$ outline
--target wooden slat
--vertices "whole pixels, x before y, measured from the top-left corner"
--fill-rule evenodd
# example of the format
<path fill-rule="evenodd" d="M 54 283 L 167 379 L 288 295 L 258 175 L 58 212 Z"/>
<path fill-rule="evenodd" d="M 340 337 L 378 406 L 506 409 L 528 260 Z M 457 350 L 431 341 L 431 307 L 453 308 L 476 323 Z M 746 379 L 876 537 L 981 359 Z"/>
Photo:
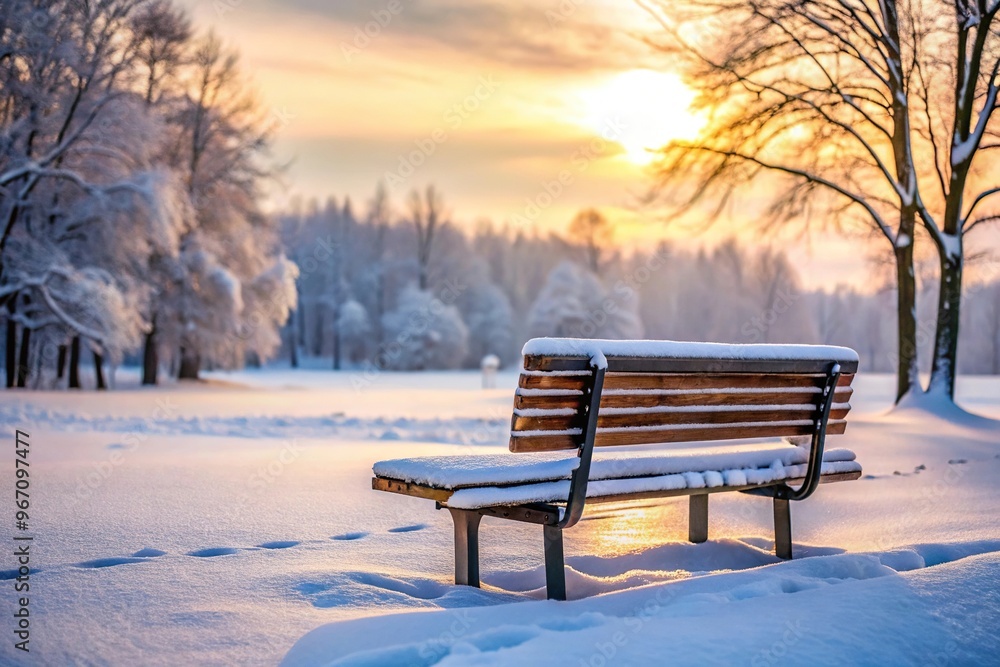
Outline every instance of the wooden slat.
<path fill-rule="evenodd" d="M 550 374 L 538 375 L 520 374 L 518 386 L 524 388 L 553 389 L 568 389 L 583 390 L 588 383 L 590 377 L 586 376 L 569 376 Z"/>
<path fill-rule="evenodd" d="M 453 491 L 414 484 L 397 480 L 375 477 L 372 480 L 372 489 L 433 500 L 444 503 L 453 493 Z"/>
<path fill-rule="evenodd" d="M 642 394 L 626 394 L 607 392 L 601 395 L 601 408 L 616 408 L 669 406 L 673 407 L 705 405 L 734 405 L 732 406 L 815 404 L 819 397 L 819 393 L 793 392 L 765 392 L 743 393 L 714 392 L 710 390 L 703 393 L 681 394 L 654 393 Z M 845 387 L 835 390 L 835 403 L 848 403 L 853 393 L 853 388 Z"/>
<path fill-rule="evenodd" d="M 789 426 L 781 426 L 765 423 L 759 426 L 749 426 L 710 428 L 700 428 L 661 430 L 644 430 L 634 429 L 610 432 L 598 430 L 595 441 L 595 446 L 613 446 L 707 441 L 767 437 L 775 437 L 811 435 L 813 431 L 813 425 Z M 511 436 L 509 447 L 511 452 L 552 451 L 566 449 L 576 449 L 579 445 L 579 436 L 565 435 L 534 435 L 530 436 Z M 843 434 L 846 429 L 846 421 L 829 421 L 826 434 L 831 435 Z"/>
<path fill-rule="evenodd" d="M 580 448 L 580 436 L 562 435 L 512 436 L 509 441 L 509 450 L 514 453 L 527 452 L 553 451 L 575 449 Z"/>
<path fill-rule="evenodd" d="M 660 431 L 632 429 L 620 431 L 598 431 L 595 441 L 595 446 L 610 446 L 680 442 L 692 442 L 718 440 L 806 435 L 811 435 L 814 429 L 812 423 L 798 426 L 764 423 L 760 425 L 711 428 L 698 427 L 664 430 Z M 831 420 L 828 424 L 828 434 L 837 434 L 836 427 L 846 425 L 841 421 L 835 422 Z"/>
<path fill-rule="evenodd" d="M 519 394 L 515 394 L 514 405 L 514 409 L 543 409 L 566 408 L 581 409 L 584 402 L 584 396 L 580 395 L 553 395 L 543 396 L 535 395 L 527 396 Z"/>
<path fill-rule="evenodd" d="M 623 389 L 692 389 L 719 388 L 772 388 L 805 387 L 822 388 L 826 384 L 827 375 L 813 374 L 786 374 L 770 373 L 754 374 L 640 373 L 609 373 L 605 375 L 604 386 L 605 390 Z M 845 387 L 850 386 L 854 375 L 842 375 L 837 386 Z M 539 379 L 545 376 L 521 376 Z"/>
<path fill-rule="evenodd" d="M 513 416 L 511 427 L 512 431 L 555 430 L 564 430 L 574 428 L 584 429 L 586 421 L 583 415 L 578 413 L 573 415 L 568 415 L 533 417 Z"/>
<path fill-rule="evenodd" d="M 692 424 L 717 424 L 751 422 L 768 422 L 815 418 L 819 410 L 755 410 L 751 411 L 735 410 L 720 411 L 646 412 L 635 414 L 598 414 L 598 428 Z M 831 411 L 830 419 L 844 419 L 850 410 L 844 408 Z M 542 428 L 523 430 L 544 430 Z"/>
<path fill-rule="evenodd" d="M 659 412 L 645 412 L 634 414 L 617 414 L 599 413 L 598 428 L 640 426 L 651 426 L 667 424 L 713 424 L 722 423 L 784 421 L 795 419 L 806 419 L 815 416 L 816 410 L 784 410 L 755 410 Z M 583 428 L 586 422 L 582 414 L 569 415 L 526 417 L 515 415 L 512 421 L 512 431 L 564 430 L 574 428 Z M 831 411 L 830 419 L 845 419 L 850 408 L 840 408 Z"/>

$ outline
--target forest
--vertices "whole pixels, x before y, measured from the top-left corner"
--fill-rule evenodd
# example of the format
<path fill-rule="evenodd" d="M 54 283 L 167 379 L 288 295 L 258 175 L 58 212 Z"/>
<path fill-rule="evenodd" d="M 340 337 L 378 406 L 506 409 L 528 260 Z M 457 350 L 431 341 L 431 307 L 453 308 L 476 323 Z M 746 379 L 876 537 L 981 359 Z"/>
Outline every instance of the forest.
<path fill-rule="evenodd" d="M 81 386 L 80 366 L 92 356 L 97 388 L 107 387 L 104 365 L 118 366 L 129 355 L 142 355 L 144 384 L 157 384 L 160 366 L 178 378 L 195 378 L 203 366 L 236 367 L 249 357 L 268 357 L 279 344 L 278 331 L 293 304 L 296 267 L 284 258 L 274 221 L 260 210 L 264 187 L 275 171 L 267 154 L 276 121 L 254 96 L 235 53 L 210 32 L 195 32 L 187 15 L 167 1 L 112 0 L 93 3 L 65 2 L 37 3 L 5 0 L 0 3 L 0 227 L 0 306 L 3 318 L 6 387 Z M 246 327 L 248 312 L 262 318 Z"/>
<path fill-rule="evenodd" d="M 734 240 L 710 245 L 697 237 L 633 251 L 625 246 L 600 208 L 583 209 L 558 232 L 542 232 L 532 224 L 490 223 L 471 211 L 452 211 L 443 190 L 429 184 L 394 202 L 383 185 L 360 207 L 346 197 L 297 204 L 276 213 L 265 209 L 282 170 L 270 151 L 283 119 L 260 103 L 236 53 L 210 31 L 196 30 L 185 12 L 166 0 L 36 3 L 0 0 L 0 129 L 0 334 L 7 388 L 107 388 L 121 365 L 140 366 L 142 384 L 157 385 L 163 378 L 198 379 L 200 372 L 272 362 L 350 369 L 422 370 L 476 367 L 487 353 L 515 364 L 522 341 L 534 336 L 683 339 L 731 342 L 833 343 L 857 348 L 867 371 L 899 372 L 901 397 L 932 364 L 950 393 L 952 359 L 961 373 L 1000 373 L 1000 278 L 995 257 L 967 252 L 955 232 L 940 232 L 930 209 L 906 209 L 923 222 L 894 230 L 883 224 L 895 206 L 881 194 L 870 195 L 885 211 L 831 181 L 820 181 L 866 215 L 891 245 L 857 235 L 859 253 L 871 259 L 868 284 L 805 289 L 803 260 L 776 242 L 744 247 Z M 698 145 L 665 147 L 659 174 L 674 187 L 673 175 L 708 170 L 691 203 L 717 190 L 722 203 L 747 174 L 719 183 L 714 175 L 736 168 L 731 159 L 715 165 L 711 156 L 730 155 L 744 162 L 760 158 L 712 142 L 751 140 L 724 127 Z M 804 209 L 818 178 L 804 167 L 778 167 L 795 177 L 768 215 L 786 218 Z M 708 67 L 723 91 L 732 75 L 695 60 L 688 68 Z M 81 379 L 83 366 L 92 366 L 93 381 Z M 970 219 L 968 229 L 992 220 Z M 846 120 L 833 125 L 850 134 Z"/>
<path fill-rule="evenodd" d="M 516 363 L 524 340 L 536 336 L 673 339 L 741 343 L 824 343 L 855 347 L 867 371 L 893 372 L 896 367 L 895 290 L 890 267 L 872 255 L 872 284 L 865 290 L 838 284 L 822 290 L 804 288 L 800 273 L 807 270 L 779 246 L 750 248 L 730 239 L 708 249 L 691 250 L 687 244 L 663 242 L 653 249 L 624 252 L 615 241 L 613 225 L 598 210 L 582 210 L 561 233 L 541 234 L 482 221 L 477 227 L 451 222 L 443 196 L 432 187 L 412 192 L 396 213 L 383 187 L 378 187 L 364 211 L 357 211 L 349 198 L 307 203 L 278 217 L 287 254 L 299 267 L 296 310 L 285 328 L 281 355 L 296 366 L 307 356 L 335 368 L 415 369 L 477 367 L 484 354 L 497 354 L 505 364 Z M 990 262 L 982 261 L 977 275 L 966 287 L 960 372 L 1000 374 L 1000 284 Z M 933 339 L 936 278 L 932 262 L 918 263 L 920 320 L 917 343 L 929 351 Z"/>

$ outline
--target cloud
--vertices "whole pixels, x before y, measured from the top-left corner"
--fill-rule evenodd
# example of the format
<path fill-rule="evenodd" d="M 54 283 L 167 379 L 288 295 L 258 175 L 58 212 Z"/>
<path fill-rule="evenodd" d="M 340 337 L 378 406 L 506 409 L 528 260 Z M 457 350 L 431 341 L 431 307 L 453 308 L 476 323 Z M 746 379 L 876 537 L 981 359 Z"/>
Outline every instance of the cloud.
<path fill-rule="evenodd" d="M 606 8 L 572 0 L 531 3 L 503 3 L 492 0 L 396 0 L 400 9 L 394 15 L 386 12 L 393 0 L 344 0 L 333 2 L 322 0 L 259 0 L 267 3 L 273 11 L 296 11 L 317 15 L 346 27 L 348 34 L 381 16 L 385 24 L 380 30 L 383 39 L 401 40 L 411 48 L 434 46 L 453 51 L 464 56 L 524 69 L 585 71 L 610 70 L 641 66 L 650 58 L 649 49 L 627 33 Z"/>

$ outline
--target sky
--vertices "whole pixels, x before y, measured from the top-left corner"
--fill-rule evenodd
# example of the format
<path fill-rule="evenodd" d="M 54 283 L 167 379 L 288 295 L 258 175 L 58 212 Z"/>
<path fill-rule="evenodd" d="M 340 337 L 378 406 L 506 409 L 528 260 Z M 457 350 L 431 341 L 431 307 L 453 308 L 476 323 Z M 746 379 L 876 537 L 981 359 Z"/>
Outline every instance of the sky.
<path fill-rule="evenodd" d="M 212 27 L 239 52 L 278 128 L 274 155 L 288 167 L 271 203 L 280 207 L 298 199 L 350 196 L 356 208 L 364 208 L 380 180 L 385 182 L 399 211 L 409 191 L 434 183 L 443 193 L 453 221 L 470 226 L 482 220 L 547 231 L 563 231 L 580 208 L 598 207 L 615 222 L 615 240 L 627 247 L 644 247 L 665 237 L 708 246 L 731 234 L 761 242 L 752 209 L 736 211 L 706 231 L 666 221 L 641 205 L 641 198 L 655 182 L 648 149 L 697 133 L 703 121 L 688 109 L 693 97 L 667 59 L 641 40 L 657 26 L 633 0 L 542 0 L 534 3 L 484 0 L 183 0 L 199 27 Z M 788 245 L 810 288 L 845 282 L 864 288 L 872 282 L 867 253 L 858 251 L 859 240 L 812 232 L 807 236 L 768 240 Z"/>

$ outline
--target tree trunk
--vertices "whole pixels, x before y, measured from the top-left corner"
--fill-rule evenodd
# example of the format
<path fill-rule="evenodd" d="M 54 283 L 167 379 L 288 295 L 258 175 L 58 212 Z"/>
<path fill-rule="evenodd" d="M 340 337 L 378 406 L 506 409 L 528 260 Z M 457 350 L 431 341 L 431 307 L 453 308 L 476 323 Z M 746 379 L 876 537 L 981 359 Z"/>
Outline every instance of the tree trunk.
<path fill-rule="evenodd" d="M 105 380 L 103 368 L 103 356 L 97 352 L 93 352 L 93 358 L 95 373 L 96 386 L 97 390 L 106 390 L 107 386 Z"/>
<path fill-rule="evenodd" d="M 909 391 L 919 391 L 916 298 L 916 284 L 913 261 L 917 204 L 913 193 L 917 192 L 917 176 L 915 172 L 907 96 L 908 84 L 904 77 L 903 56 L 901 48 L 899 16 L 895 2 L 879 4 L 885 22 L 887 59 L 893 66 L 888 68 L 888 81 L 891 103 L 893 159 L 900 190 L 907 194 L 900 197 L 899 222 L 896 238 L 892 239 L 897 271 L 897 350 L 898 354 L 897 375 L 897 404 Z"/>
<path fill-rule="evenodd" d="M 190 353 L 186 348 L 182 347 L 180 351 L 181 360 L 178 375 L 178 379 L 198 380 L 200 367 L 200 355 L 194 353 Z"/>
<path fill-rule="evenodd" d="M 16 374 L 17 360 L 16 347 L 17 329 L 17 325 L 13 318 L 13 300 L 10 300 L 10 310 L 6 324 L 5 359 L 6 381 L 6 387 L 10 388 L 14 387 Z"/>
<path fill-rule="evenodd" d="M 16 376 L 16 386 L 19 388 L 25 388 L 27 383 L 29 372 L 30 349 L 31 329 L 22 325 L 21 332 L 21 337 Z"/>
<path fill-rule="evenodd" d="M 385 311 L 385 282 L 383 273 L 384 269 L 380 261 L 377 277 L 376 288 L 375 313 L 374 324 L 375 330 L 376 350 L 384 343 L 384 330 L 382 321 Z"/>
<path fill-rule="evenodd" d="M 306 329 L 305 310 L 304 303 L 303 305 L 301 291 L 299 291 L 297 295 L 297 308 L 296 313 L 298 317 L 296 329 L 296 343 L 299 349 L 306 349 L 306 340 L 305 333 Z"/>
<path fill-rule="evenodd" d="M 956 372 L 962 289 L 962 277 L 963 269 L 961 247 L 959 246 L 954 255 L 947 248 L 941 252 L 940 285 L 934 353 L 928 392 L 942 394 L 953 401 Z"/>
<path fill-rule="evenodd" d="M 897 348 L 898 352 L 896 400 L 897 404 L 910 390 L 920 390 L 918 360 L 916 297 L 916 283 L 914 273 L 912 235 L 910 241 L 901 247 L 898 242 L 894 250 L 897 276 Z M 911 235 L 914 228 L 909 227 Z"/>
<path fill-rule="evenodd" d="M 74 336 L 71 340 L 68 382 L 68 388 L 73 389 L 77 389 L 81 388 L 79 375 L 80 353 L 80 346 L 81 344 L 79 336 Z"/>
<path fill-rule="evenodd" d="M 290 357 L 290 364 L 292 368 L 299 368 L 298 347 L 297 322 L 298 322 L 297 313 L 293 313 L 289 322 L 289 335 Z"/>
<path fill-rule="evenodd" d="M 143 364 L 143 368 L 141 385 L 156 385 L 158 382 L 158 366 L 159 364 L 156 337 L 155 322 L 153 328 L 146 334 L 144 343 Z"/>
<path fill-rule="evenodd" d="M 324 335 L 324 316 L 325 306 L 317 305 L 316 311 L 313 343 L 312 356 L 319 357 L 323 355 Z"/>
<path fill-rule="evenodd" d="M 333 333 L 332 339 L 333 367 L 334 370 L 341 370 L 341 341 L 339 321 L 339 307 L 334 309 L 333 314 L 333 321 L 332 325 Z"/>
<path fill-rule="evenodd" d="M 60 380 L 65 376 L 66 365 L 67 361 L 68 347 L 64 344 L 58 345 L 57 368 L 57 379 Z"/>

